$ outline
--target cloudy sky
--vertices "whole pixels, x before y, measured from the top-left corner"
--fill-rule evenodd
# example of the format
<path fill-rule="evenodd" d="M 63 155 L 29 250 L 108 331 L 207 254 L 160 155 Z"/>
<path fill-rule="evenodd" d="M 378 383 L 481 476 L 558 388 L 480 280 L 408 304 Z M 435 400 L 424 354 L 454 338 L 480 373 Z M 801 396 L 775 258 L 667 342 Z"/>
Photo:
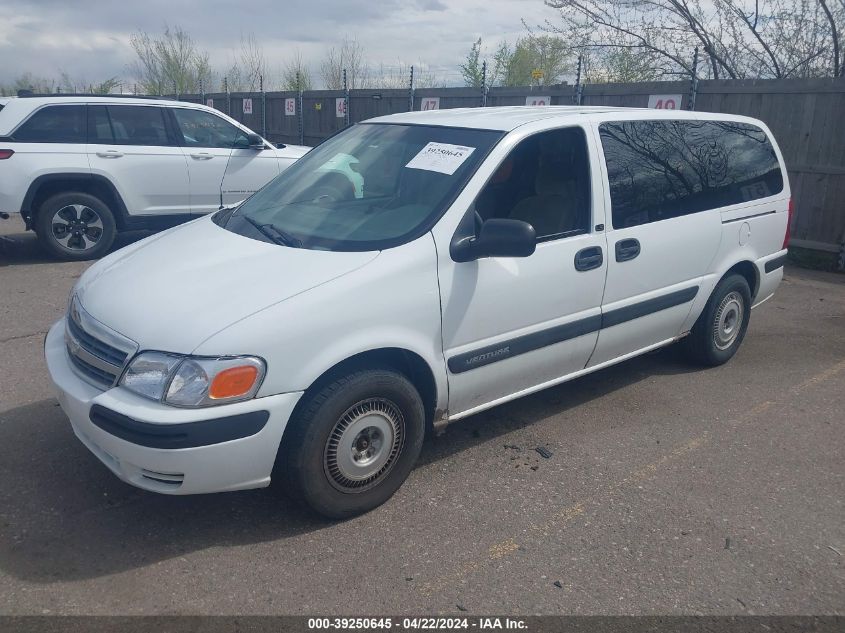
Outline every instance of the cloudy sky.
<path fill-rule="evenodd" d="M 271 72 L 277 72 L 285 58 L 298 49 L 315 70 L 322 55 L 346 36 L 354 37 L 364 46 L 371 65 L 428 64 L 442 81 L 458 83 L 457 69 L 473 41 L 480 36 L 490 50 L 502 39 L 513 40 L 524 33 L 521 18 L 533 25 L 557 15 L 540 0 L 85 0 L 0 0 L 0 82 L 7 82 L 28 71 L 39 77 L 57 77 L 63 71 L 77 81 L 94 82 L 114 75 L 131 81 L 128 67 L 134 56 L 128 38 L 138 29 L 159 34 L 166 23 L 184 28 L 210 56 L 214 67 L 221 70 L 230 64 L 243 36 L 253 33 L 263 46 Z"/>

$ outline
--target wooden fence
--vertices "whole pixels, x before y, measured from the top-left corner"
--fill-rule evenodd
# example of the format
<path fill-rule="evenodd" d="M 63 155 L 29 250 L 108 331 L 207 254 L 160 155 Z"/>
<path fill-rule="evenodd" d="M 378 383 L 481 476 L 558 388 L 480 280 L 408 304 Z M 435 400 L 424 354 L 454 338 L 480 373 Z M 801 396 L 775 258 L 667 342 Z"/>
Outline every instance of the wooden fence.
<path fill-rule="evenodd" d="M 794 245 L 836 252 L 845 244 L 845 78 L 827 79 L 753 80 L 698 81 L 695 94 L 695 110 L 746 115 L 765 121 L 772 130 L 786 159 L 796 210 L 792 230 Z M 342 111 L 344 91 L 317 90 L 302 93 L 290 92 L 183 95 L 179 99 L 195 102 L 206 101 L 274 142 L 316 144 L 351 123 L 387 114 L 409 111 L 411 102 L 417 111 L 432 98 L 439 98 L 438 108 L 516 105 L 525 105 L 527 97 L 547 97 L 552 105 L 573 105 L 576 89 L 573 85 L 540 88 L 490 88 L 484 98 L 479 88 L 446 88 L 407 90 L 369 89 L 348 91 L 348 115 Z M 586 84 L 581 89 L 581 105 L 647 107 L 651 95 L 681 95 L 680 107 L 688 108 L 691 88 L 690 81 L 628 84 Z"/>

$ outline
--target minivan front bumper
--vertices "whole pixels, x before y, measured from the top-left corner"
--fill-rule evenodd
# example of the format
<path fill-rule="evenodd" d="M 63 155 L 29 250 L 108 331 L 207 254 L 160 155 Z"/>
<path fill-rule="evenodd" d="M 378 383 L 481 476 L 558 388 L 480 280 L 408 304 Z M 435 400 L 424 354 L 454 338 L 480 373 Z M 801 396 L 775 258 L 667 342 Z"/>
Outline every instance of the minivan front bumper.
<path fill-rule="evenodd" d="M 71 365 L 64 342 L 64 318 L 52 326 L 45 340 L 45 357 L 58 400 L 79 440 L 117 476 L 128 483 L 147 490 L 169 494 L 196 494 L 264 487 L 268 485 L 282 435 L 301 392 L 280 394 L 222 406 L 197 409 L 180 409 L 147 400 L 122 388 L 101 391 L 78 376 Z"/>

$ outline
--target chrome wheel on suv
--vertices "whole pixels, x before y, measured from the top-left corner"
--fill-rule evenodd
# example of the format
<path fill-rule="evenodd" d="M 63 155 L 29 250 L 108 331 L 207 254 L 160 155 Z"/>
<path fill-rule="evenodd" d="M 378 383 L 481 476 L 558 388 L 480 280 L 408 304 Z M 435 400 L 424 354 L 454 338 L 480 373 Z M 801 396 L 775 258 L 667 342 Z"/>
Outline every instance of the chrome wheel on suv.
<path fill-rule="evenodd" d="M 99 198 L 85 192 L 68 192 L 55 195 L 44 201 L 37 210 L 35 219 L 36 231 L 44 247 L 55 256 L 62 259 L 81 260 L 96 258 L 105 254 L 112 245 L 116 232 L 115 220 L 109 209 Z"/>
<path fill-rule="evenodd" d="M 52 237 L 66 249 L 84 251 L 93 248 L 103 235 L 103 223 L 98 213 L 89 206 L 81 204 L 70 204 L 60 209 L 54 214 L 51 224 Z"/>

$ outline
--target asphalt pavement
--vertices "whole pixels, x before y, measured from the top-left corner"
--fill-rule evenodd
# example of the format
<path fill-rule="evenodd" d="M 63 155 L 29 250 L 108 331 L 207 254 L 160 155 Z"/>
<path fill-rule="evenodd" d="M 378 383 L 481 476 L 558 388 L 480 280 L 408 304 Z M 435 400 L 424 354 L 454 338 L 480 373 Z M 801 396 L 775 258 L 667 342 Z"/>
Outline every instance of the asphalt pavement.
<path fill-rule="evenodd" d="M 50 389 L 41 346 L 48 327 L 65 311 L 68 291 L 88 264 L 51 262 L 14 220 L 0 223 L 0 614 L 586 614 L 844 614 L 845 605 L 845 276 L 790 268 L 776 296 L 753 312 L 749 331 L 739 354 L 724 367 L 703 370 L 690 366 L 670 347 L 477 415 L 449 427 L 443 436 L 426 441 L 420 462 L 400 491 L 385 506 L 349 522 L 327 522 L 269 490 L 173 498 L 141 491 L 119 481 L 76 440 Z"/>

